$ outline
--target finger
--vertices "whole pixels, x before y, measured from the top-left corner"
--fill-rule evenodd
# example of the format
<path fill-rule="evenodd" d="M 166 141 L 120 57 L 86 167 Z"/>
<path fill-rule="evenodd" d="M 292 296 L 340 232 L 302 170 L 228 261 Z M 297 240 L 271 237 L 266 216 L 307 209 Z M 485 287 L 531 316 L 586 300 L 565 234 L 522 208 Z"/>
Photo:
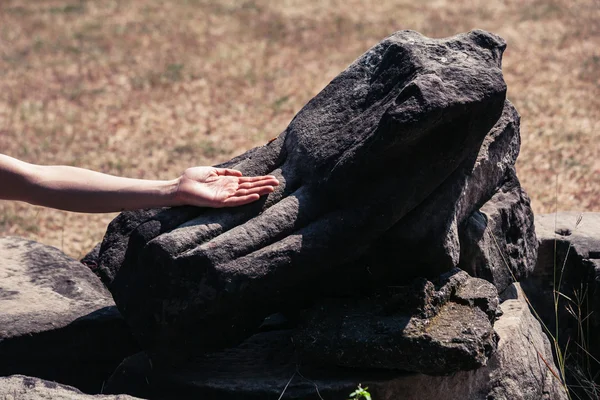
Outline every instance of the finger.
<path fill-rule="evenodd" d="M 244 177 L 240 177 L 239 179 L 239 183 L 254 182 L 255 182 L 263 180 L 270 180 L 277 183 L 274 185 L 276 185 L 280 184 L 276 177 L 270 175 L 268 176 L 262 176 Z"/>
<path fill-rule="evenodd" d="M 223 168 L 216 168 L 216 171 L 219 176 L 236 176 L 240 177 L 243 175 L 242 172 L 236 170 Z"/>
<path fill-rule="evenodd" d="M 243 189 L 248 189 L 256 187 L 267 186 L 277 186 L 279 182 L 275 179 L 270 178 L 262 180 L 252 182 L 240 183 L 238 187 L 238 188 Z"/>
<path fill-rule="evenodd" d="M 244 196 L 239 196 L 231 197 L 223 201 L 223 203 L 222 203 L 224 207 L 234 207 L 250 203 L 255 201 L 259 199 L 261 197 L 257 194 L 252 194 Z"/>
<path fill-rule="evenodd" d="M 260 187 L 253 188 L 247 189 L 238 189 L 233 196 L 244 196 L 248 195 L 255 194 L 263 195 L 271 193 L 275 190 L 272 186 L 262 186 Z"/>

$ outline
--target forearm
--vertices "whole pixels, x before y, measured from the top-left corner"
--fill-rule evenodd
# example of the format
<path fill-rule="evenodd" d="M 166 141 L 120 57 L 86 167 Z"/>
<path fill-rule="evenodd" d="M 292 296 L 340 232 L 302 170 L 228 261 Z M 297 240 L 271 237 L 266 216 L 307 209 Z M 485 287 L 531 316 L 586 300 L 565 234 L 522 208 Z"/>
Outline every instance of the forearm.
<path fill-rule="evenodd" d="M 36 166 L 37 172 L 29 202 L 34 204 L 71 211 L 93 213 L 111 212 L 176 205 L 172 198 L 177 186 L 177 181 L 144 180 L 118 177 L 84 169 L 65 166 Z"/>
<path fill-rule="evenodd" d="M 41 166 L 25 163 L 9 157 L 0 155 L 0 166 L 2 170 L 2 177 L 5 182 L 0 189 L 1 197 L 7 199 L 24 201 L 33 204 L 77 212 L 94 212 L 98 213 L 176 205 L 174 194 L 179 180 L 163 181 L 134 179 L 118 177 L 80 168 L 65 166 Z"/>

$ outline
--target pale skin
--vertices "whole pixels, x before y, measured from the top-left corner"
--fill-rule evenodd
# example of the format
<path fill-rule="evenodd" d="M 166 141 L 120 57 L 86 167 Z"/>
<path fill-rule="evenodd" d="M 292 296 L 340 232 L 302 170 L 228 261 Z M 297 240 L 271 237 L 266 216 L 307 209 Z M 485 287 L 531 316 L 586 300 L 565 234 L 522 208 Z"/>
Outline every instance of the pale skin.
<path fill-rule="evenodd" d="M 231 169 L 208 167 L 195 167 L 187 169 L 180 177 L 172 180 L 153 180 L 126 178 L 70 166 L 44 166 L 27 163 L 5 155 L 0 154 L 0 200 L 11 200 L 22 201 L 32 204 L 75 212 L 94 213 L 101 213 L 150 208 L 188 205 L 215 208 L 240 206 L 256 201 L 262 196 L 272 192 L 279 183 L 274 176 L 264 176 L 244 177 L 241 172 Z"/>

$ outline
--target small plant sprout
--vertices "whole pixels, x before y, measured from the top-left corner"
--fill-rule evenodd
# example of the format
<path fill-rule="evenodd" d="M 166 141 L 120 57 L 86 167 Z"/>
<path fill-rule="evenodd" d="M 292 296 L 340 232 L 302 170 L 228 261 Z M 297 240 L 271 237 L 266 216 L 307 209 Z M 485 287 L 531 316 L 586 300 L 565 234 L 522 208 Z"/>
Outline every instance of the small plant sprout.
<path fill-rule="evenodd" d="M 360 399 L 368 400 L 372 400 L 370 393 L 367 391 L 368 387 L 362 388 L 360 383 L 359 382 L 357 389 L 348 396 L 350 396 L 350 400 L 362 400 Z"/>

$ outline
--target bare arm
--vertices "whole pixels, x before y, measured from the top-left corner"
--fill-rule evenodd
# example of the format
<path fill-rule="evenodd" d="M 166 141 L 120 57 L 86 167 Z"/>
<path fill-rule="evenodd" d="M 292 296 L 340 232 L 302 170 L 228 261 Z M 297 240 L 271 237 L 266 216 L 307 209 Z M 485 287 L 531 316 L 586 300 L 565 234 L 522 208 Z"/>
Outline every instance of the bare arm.
<path fill-rule="evenodd" d="M 147 180 L 118 177 L 85 169 L 67 166 L 43 166 L 31 164 L 0 154 L 0 199 L 24 201 L 33 204 L 71 211 L 98 213 L 167 206 L 190 205 L 206 207 L 228 207 L 242 205 L 256 200 L 262 195 L 272 192 L 278 182 L 273 176 L 249 177 L 242 177 L 240 171 L 208 167 L 197 167 L 188 169 L 179 178 L 171 180 Z"/>

